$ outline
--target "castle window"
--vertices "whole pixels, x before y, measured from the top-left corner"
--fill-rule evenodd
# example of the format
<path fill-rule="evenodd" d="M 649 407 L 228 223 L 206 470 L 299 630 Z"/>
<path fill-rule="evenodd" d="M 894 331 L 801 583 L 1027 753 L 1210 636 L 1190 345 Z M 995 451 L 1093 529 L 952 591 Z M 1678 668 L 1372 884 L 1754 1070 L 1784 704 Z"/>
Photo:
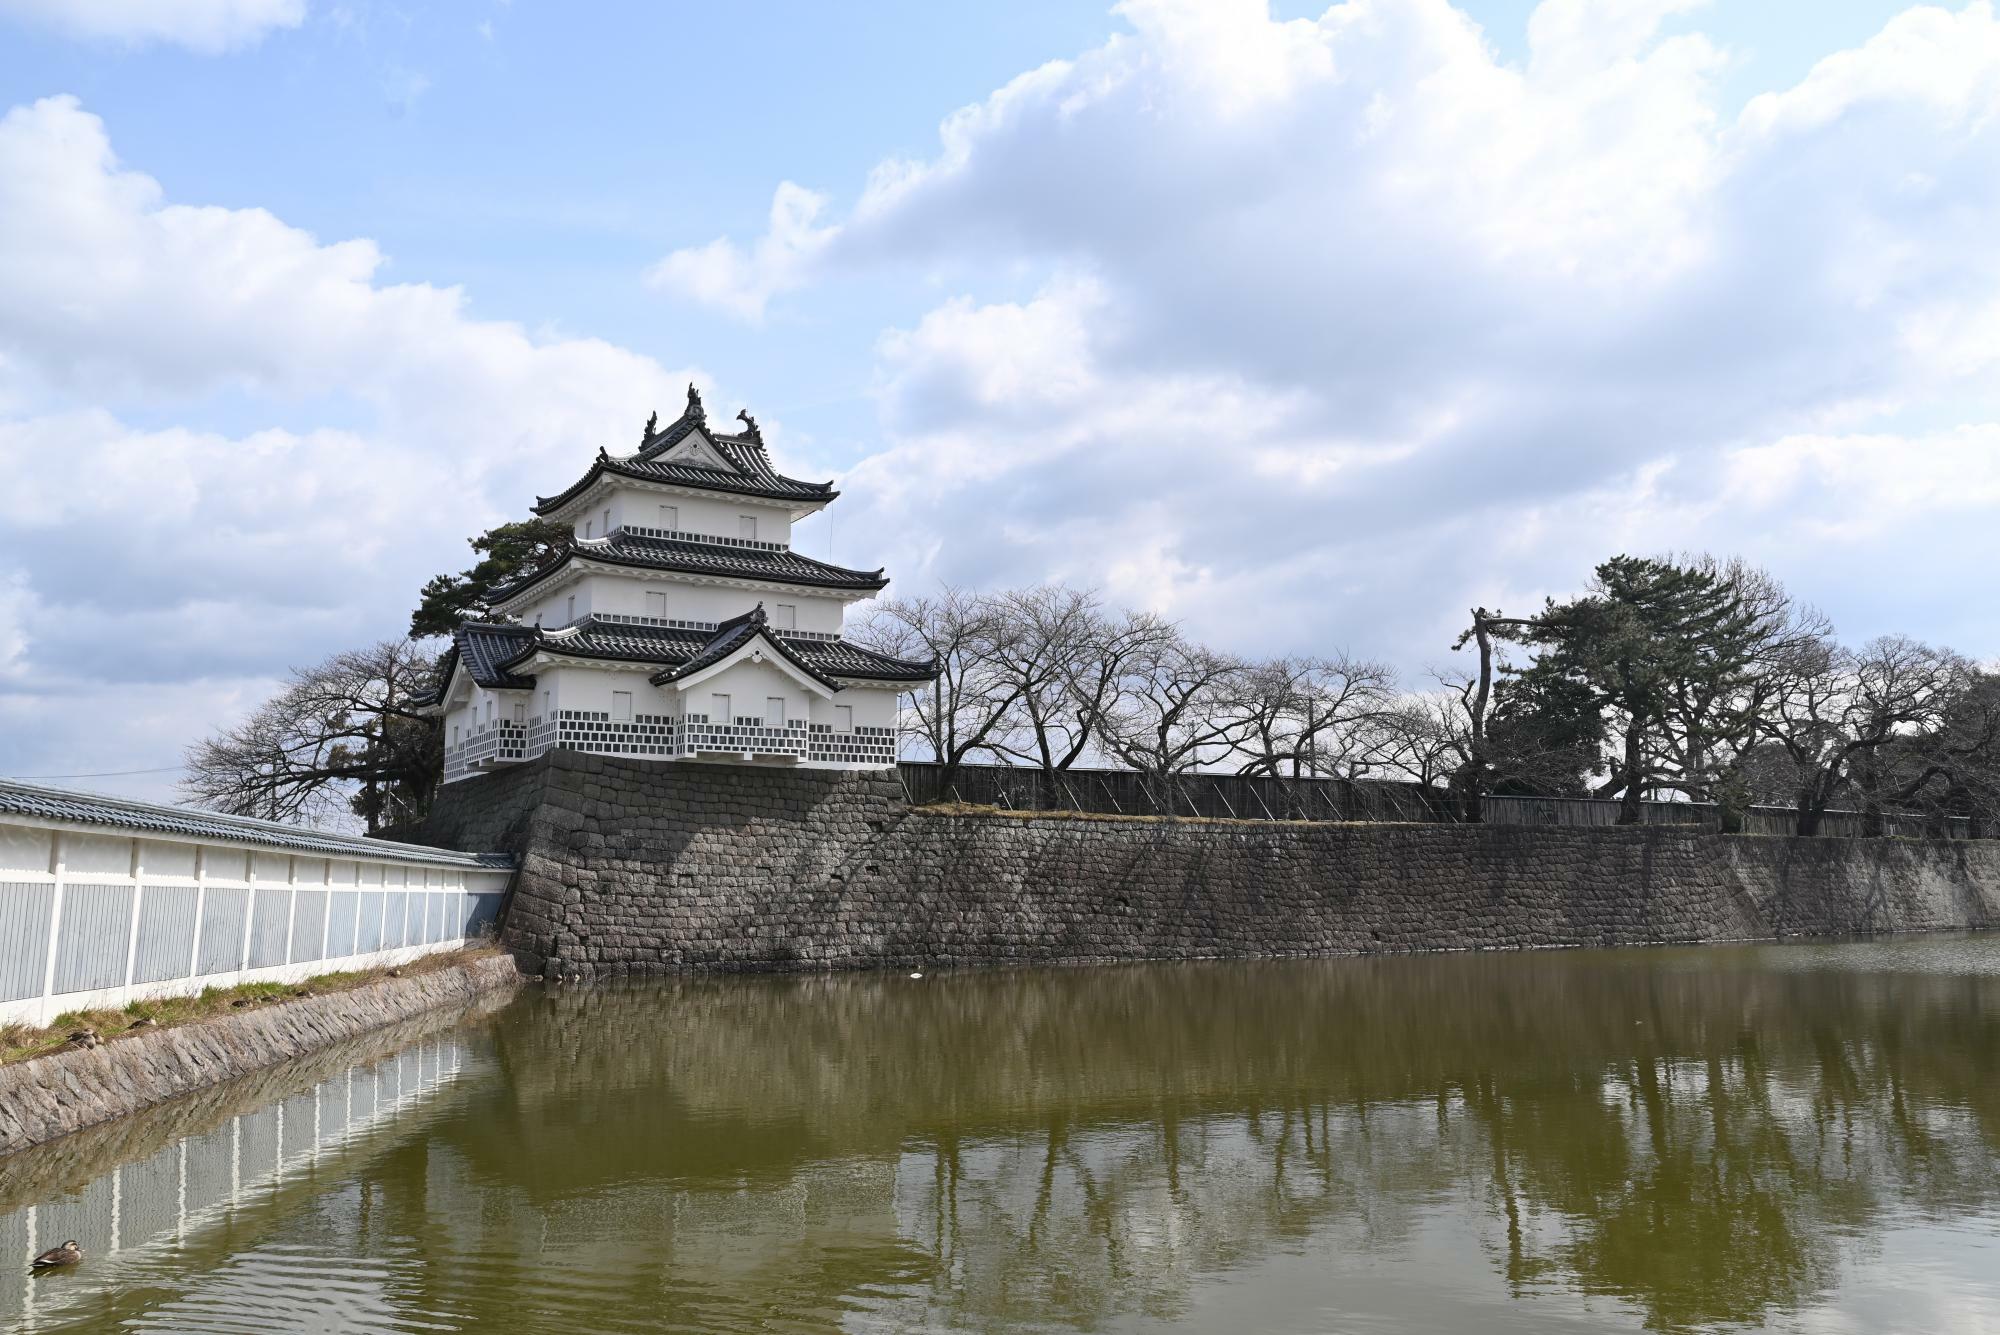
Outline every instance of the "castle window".
<path fill-rule="evenodd" d="M 651 617 L 664 619 L 667 615 L 667 594 L 663 591 L 647 591 L 645 595 L 646 614 Z"/>
<path fill-rule="evenodd" d="M 768 697 L 766 705 L 766 709 L 764 722 L 767 727 L 777 728 L 783 726 L 785 722 L 785 701 L 783 697 Z"/>
<path fill-rule="evenodd" d="M 613 691 L 612 696 L 612 721 L 627 722 L 632 720 L 633 706 L 633 694 L 627 691 Z"/>
<path fill-rule="evenodd" d="M 755 515 L 738 515 L 739 538 L 755 541 L 757 537 L 757 521 Z"/>
<path fill-rule="evenodd" d="M 834 709 L 836 730 L 845 733 L 851 733 L 854 727 L 853 718 L 853 707 L 848 705 L 837 705 Z"/>
<path fill-rule="evenodd" d="M 677 531 L 679 527 L 677 506 L 669 505 L 660 505 L 659 510 L 659 526 L 662 530 L 671 531 Z"/>
<path fill-rule="evenodd" d="M 796 629 L 796 605 L 784 604 L 775 604 L 770 621 L 775 629 L 788 630 Z"/>

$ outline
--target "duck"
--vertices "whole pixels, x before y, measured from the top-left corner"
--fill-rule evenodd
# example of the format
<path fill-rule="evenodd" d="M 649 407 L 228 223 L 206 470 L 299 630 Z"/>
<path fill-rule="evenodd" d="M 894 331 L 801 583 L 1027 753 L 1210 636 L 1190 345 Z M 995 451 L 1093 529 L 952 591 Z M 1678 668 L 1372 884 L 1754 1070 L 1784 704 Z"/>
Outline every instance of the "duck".
<path fill-rule="evenodd" d="M 31 1270 L 46 1270 L 75 1265 L 83 1259 L 83 1253 L 77 1241 L 73 1239 L 64 1242 L 58 1247 L 47 1250 L 34 1257 L 31 1263 Z"/>

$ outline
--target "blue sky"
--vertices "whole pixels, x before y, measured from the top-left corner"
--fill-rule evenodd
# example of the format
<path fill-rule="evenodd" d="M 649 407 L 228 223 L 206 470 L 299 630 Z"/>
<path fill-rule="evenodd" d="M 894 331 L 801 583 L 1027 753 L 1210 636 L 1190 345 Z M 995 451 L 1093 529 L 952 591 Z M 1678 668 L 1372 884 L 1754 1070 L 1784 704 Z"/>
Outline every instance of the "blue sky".
<path fill-rule="evenodd" d="M 900 588 L 1069 578 L 1166 611 L 1243 653 L 1341 646 L 1393 660 L 1419 685 L 1471 601 L 1517 605 L 1571 589 L 1616 549 L 1742 551 L 1828 610 L 1851 639 L 1901 629 L 1989 658 L 2000 652 L 1973 589 L 1991 567 L 2000 321 L 2000 26 L 1986 2 L 1923 7 L 1869 0 L 1359 0 L 1339 6 L 1150 0 L 1127 4 L 403 5 L 309 0 L 0 0 L 0 463 L 15 481 L 0 509 L 0 774 L 154 769 L 261 698 L 287 666 L 397 631 L 423 578 L 463 563 L 463 538 L 568 482 L 600 445 L 623 446 L 689 375 L 760 416 L 793 472 L 842 478 L 849 498 L 800 544 L 897 575 Z"/>

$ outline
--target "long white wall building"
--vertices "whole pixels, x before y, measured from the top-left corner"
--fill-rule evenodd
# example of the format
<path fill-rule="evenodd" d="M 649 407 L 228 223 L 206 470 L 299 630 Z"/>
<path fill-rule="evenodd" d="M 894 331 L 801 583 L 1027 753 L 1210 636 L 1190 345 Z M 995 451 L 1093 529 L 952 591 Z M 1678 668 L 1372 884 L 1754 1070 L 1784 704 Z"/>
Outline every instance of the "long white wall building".
<path fill-rule="evenodd" d="M 318 974 L 396 964 L 476 938 L 497 915 L 512 869 L 507 860 L 315 831 L 274 823 L 0 781 L 0 1021 L 42 1025 L 68 1010 L 122 1007 L 131 1001 L 256 981 L 294 981 Z"/>
<path fill-rule="evenodd" d="M 615 457 L 601 451 L 582 479 L 533 507 L 538 517 L 570 526 L 570 544 L 552 560 L 494 595 L 493 621 L 468 623 L 455 634 L 431 708 L 442 717 L 447 783 L 538 756 L 553 747 L 649 759 L 839 768 L 891 766 L 896 761 L 898 695 L 934 677 L 935 665 L 886 656 L 843 639 L 845 609 L 888 585 L 883 572 L 834 567 L 791 550 L 792 525 L 838 498 L 832 484 L 801 481 L 775 472 L 753 418 L 737 434 L 711 430 L 697 392 L 690 386 L 686 411 L 663 429 L 650 422 L 638 452 Z"/>

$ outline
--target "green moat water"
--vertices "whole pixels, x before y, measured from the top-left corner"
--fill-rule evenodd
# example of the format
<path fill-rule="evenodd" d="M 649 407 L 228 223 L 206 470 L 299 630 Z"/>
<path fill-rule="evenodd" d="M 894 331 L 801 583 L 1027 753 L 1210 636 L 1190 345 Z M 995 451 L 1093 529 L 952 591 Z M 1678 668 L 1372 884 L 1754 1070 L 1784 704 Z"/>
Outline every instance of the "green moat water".
<path fill-rule="evenodd" d="M 896 975 L 675 980 L 524 993 L 494 1016 L 328 1072 L 305 1070 L 279 1098 L 156 1112 L 0 1162 L 0 1243 L 19 1264 L 0 1276 L 0 1327 L 87 1331 L 1508 1331 L 1760 1328 L 1821 1332 L 2000 1330 L 2000 936 L 1857 943 Z M 77 1271 L 29 1279 L 26 1257 L 71 1236 L 90 1252 Z"/>

